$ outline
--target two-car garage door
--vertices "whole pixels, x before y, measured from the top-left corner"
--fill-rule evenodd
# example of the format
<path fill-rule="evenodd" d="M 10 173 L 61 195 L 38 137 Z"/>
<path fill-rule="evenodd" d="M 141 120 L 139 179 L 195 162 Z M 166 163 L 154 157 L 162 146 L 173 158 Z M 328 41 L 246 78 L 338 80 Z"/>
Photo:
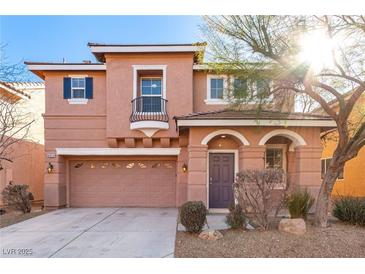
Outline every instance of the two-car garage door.
<path fill-rule="evenodd" d="M 70 175 L 70 181 L 69 198 L 70 206 L 77 207 L 112 207 L 129 206 L 152 207 L 176 207 L 176 162 L 164 160 L 160 161 L 149 160 L 139 161 L 134 160 L 128 161 L 106 160 L 88 161 L 69 161 Z"/>

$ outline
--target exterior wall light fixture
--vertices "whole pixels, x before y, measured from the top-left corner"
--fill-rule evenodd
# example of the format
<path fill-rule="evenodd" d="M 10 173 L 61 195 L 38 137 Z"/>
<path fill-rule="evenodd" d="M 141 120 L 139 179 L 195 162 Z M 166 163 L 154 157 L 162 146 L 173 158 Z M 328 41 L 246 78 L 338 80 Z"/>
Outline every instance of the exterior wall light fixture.
<path fill-rule="evenodd" d="M 47 170 L 48 173 L 52 173 L 53 169 L 54 171 L 54 167 L 49 161 L 48 165 Z"/>
<path fill-rule="evenodd" d="M 185 174 L 188 170 L 188 166 L 184 163 L 182 166 L 182 170 Z"/>

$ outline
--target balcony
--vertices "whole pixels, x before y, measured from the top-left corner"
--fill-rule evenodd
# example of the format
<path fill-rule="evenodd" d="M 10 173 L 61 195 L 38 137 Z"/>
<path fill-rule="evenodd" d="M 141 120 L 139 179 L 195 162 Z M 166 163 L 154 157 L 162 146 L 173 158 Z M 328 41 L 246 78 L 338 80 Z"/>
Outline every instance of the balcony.
<path fill-rule="evenodd" d="M 141 130 L 143 132 L 149 137 L 150 137 L 156 132 L 161 129 L 168 129 L 168 120 L 169 120 L 166 107 L 167 100 L 159 96 L 143 96 L 135 98 L 131 101 L 132 105 L 132 112 L 130 118 L 130 129 L 134 130 L 135 129 Z"/>

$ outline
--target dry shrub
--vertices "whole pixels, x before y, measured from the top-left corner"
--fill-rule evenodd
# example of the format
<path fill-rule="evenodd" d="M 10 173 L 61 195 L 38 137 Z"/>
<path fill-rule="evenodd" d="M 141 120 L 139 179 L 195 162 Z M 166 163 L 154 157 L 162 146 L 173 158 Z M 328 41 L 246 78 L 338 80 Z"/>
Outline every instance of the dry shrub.
<path fill-rule="evenodd" d="M 4 204 L 5 204 L 18 210 L 20 210 L 24 213 L 29 213 L 31 210 L 31 200 L 34 200 L 32 193 L 28 191 L 29 185 L 24 185 L 10 184 L 6 186 L 2 192 L 2 197 Z"/>
<path fill-rule="evenodd" d="M 229 213 L 226 216 L 226 222 L 231 228 L 235 229 L 242 228 L 243 230 L 245 223 L 246 217 L 244 213 L 243 212 L 242 208 L 238 203 L 237 205 L 233 204 L 234 205 L 231 205 L 229 209 Z"/>
<path fill-rule="evenodd" d="M 265 169 L 261 170 L 245 170 L 238 173 L 234 185 L 234 189 L 235 197 L 248 218 L 252 220 L 255 225 L 262 229 L 267 230 L 269 227 L 269 215 L 273 213 L 276 216 L 285 203 L 287 187 L 285 183 L 285 175 L 282 169 Z"/>

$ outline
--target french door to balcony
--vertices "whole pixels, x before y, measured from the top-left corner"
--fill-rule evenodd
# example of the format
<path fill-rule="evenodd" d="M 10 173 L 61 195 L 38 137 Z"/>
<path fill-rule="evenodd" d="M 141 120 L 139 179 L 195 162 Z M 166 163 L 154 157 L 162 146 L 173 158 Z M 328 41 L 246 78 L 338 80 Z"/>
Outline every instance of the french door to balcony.
<path fill-rule="evenodd" d="M 145 113 L 151 113 L 162 112 L 161 100 L 162 96 L 162 89 L 161 85 L 163 80 L 159 77 L 147 77 L 145 78 L 141 78 L 141 98 L 142 98 L 139 111 Z"/>

